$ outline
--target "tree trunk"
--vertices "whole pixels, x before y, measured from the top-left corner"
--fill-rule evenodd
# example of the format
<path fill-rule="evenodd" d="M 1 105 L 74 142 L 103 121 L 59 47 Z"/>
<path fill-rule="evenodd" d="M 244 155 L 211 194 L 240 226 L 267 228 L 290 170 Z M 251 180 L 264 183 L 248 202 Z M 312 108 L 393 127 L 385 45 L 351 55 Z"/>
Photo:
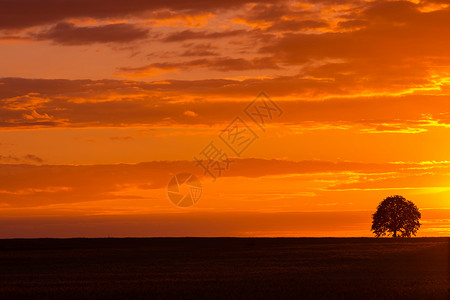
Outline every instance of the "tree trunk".
<path fill-rule="evenodd" d="M 396 238 L 397 236 L 397 230 L 394 230 L 394 232 L 393 237 Z"/>

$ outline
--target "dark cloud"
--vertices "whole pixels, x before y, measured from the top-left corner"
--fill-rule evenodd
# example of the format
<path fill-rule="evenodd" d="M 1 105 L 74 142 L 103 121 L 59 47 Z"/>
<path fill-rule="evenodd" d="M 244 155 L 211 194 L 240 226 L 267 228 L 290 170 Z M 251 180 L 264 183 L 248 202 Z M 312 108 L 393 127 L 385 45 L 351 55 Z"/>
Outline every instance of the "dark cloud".
<path fill-rule="evenodd" d="M 140 28 L 134 25 L 124 23 L 95 26 L 81 27 L 71 23 L 60 23 L 47 30 L 33 35 L 36 40 L 50 40 L 56 43 L 66 45 L 80 45 L 94 43 L 108 43 L 112 42 L 119 43 L 123 43 L 145 38 L 149 35 L 147 29 Z"/>
<path fill-rule="evenodd" d="M 15 35 L 0 35 L 0 41 L 25 41 L 30 39 L 31 38 Z"/>
<path fill-rule="evenodd" d="M 414 87 L 428 86 L 433 82 L 429 75 L 440 71 L 444 65 L 448 65 L 449 59 L 447 54 L 450 50 L 450 42 L 442 37 L 450 35 L 450 8 L 426 12 L 422 12 L 419 5 L 405 1 L 374 1 L 360 7 L 357 13 L 351 13 L 345 17 L 346 21 L 339 23 L 338 31 L 313 34 L 309 34 L 301 32 L 288 32 L 275 39 L 261 48 L 261 55 L 276 55 L 279 62 L 292 66 L 297 65 L 303 66 L 303 75 L 319 79 L 332 78 L 334 84 L 340 82 L 342 86 L 352 87 L 357 95 L 356 90 L 383 92 L 404 91 Z M 314 64 L 322 61 L 320 65 Z"/>
<path fill-rule="evenodd" d="M 330 27 L 330 25 L 323 17 L 320 12 L 323 8 L 320 7 L 320 3 L 314 3 L 317 9 L 318 10 L 310 10 L 306 8 L 295 7 L 287 2 L 275 1 L 271 3 L 259 3 L 252 6 L 244 12 L 238 15 L 238 19 L 243 20 L 245 23 L 250 24 L 263 28 L 262 32 L 292 31 L 293 32 L 317 29 Z"/>
<path fill-rule="evenodd" d="M 253 6 L 248 10 L 244 14 L 240 15 L 240 18 L 250 21 L 263 21 L 267 22 L 280 20 L 282 17 L 294 13 L 286 4 L 286 2 L 278 1 L 274 1 L 270 3 L 258 3 Z M 302 16 L 306 13 L 302 12 L 298 12 L 296 16 Z"/>
<path fill-rule="evenodd" d="M 27 154 L 29 155 L 26 155 L 22 158 L 26 161 L 30 161 L 34 162 L 41 163 L 44 161 L 43 159 L 37 156 L 32 154 Z"/>
<path fill-rule="evenodd" d="M 368 22 L 364 20 L 360 20 L 356 19 L 357 20 L 350 20 L 338 22 L 338 27 L 342 29 L 348 29 L 364 27 L 368 24 Z"/>
<path fill-rule="evenodd" d="M 185 0 L 131 0 L 127 1 L 117 0 L 80 0 L 76 1 L 68 0 L 44 0 L 40 1 L 30 0 L 5 0 L 0 2 L 0 29 L 13 29 L 24 28 L 39 25 L 55 23 L 74 18 L 94 18 L 98 19 L 115 18 L 122 18 L 132 16 L 140 16 L 145 17 L 146 12 L 162 9 L 168 9 L 177 11 L 198 12 L 209 12 L 221 9 L 228 9 L 241 6 L 252 1 L 244 0 L 215 1 L 203 0 L 183 1 Z"/>
<path fill-rule="evenodd" d="M 125 67 L 119 68 L 119 72 L 131 75 L 142 73 L 155 69 L 168 70 L 185 70 L 199 68 L 203 68 L 225 72 L 230 71 L 256 70 L 261 69 L 280 69 L 275 59 L 271 57 L 258 57 L 249 59 L 224 57 L 219 57 L 217 58 L 207 58 L 175 63 L 155 63 L 139 67 Z"/>
<path fill-rule="evenodd" d="M 313 20 L 281 20 L 276 22 L 267 30 L 284 31 L 299 31 L 307 29 L 316 29 L 329 27 L 329 25 L 326 21 L 320 20 L 319 21 Z"/>
<path fill-rule="evenodd" d="M 219 53 L 215 51 L 219 48 L 214 46 L 210 43 L 206 44 L 198 44 L 194 45 L 192 44 L 184 45 L 184 48 L 188 48 L 180 55 L 183 56 L 203 56 L 201 57 L 208 56 L 217 56 L 220 54 Z"/>
<path fill-rule="evenodd" d="M 444 49 L 450 49 L 450 43 L 442 40 L 442 36 L 447 36 L 450 32 L 450 9 L 446 9 L 425 13 L 420 12 L 418 5 L 404 1 L 387 2 L 377 1 L 369 4 L 358 16 L 358 20 L 354 18 L 340 23 L 344 27 L 366 25 L 360 30 L 348 32 L 330 32 L 319 34 L 292 33 L 286 34 L 276 42 L 263 48 L 263 52 L 272 52 L 285 59 L 287 63 L 294 63 L 299 64 L 312 59 L 339 58 L 362 62 L 370 61 L 372 63 L 375 59 L 379 59 L 378 63 L 393 64 L 403 63 L 404 58 L 431 56 L 446 56 Z"/>
<path fill-rule="evenodd" d="M 9 155 L 0 155 L 0 162 L 3 163 L 43 163 L 44 161 L 43 159 L 35 155 L 31 154 L 28 154 L 23 156 Z"/>
<path fill-rule="evenodd" d="M 184 31 L 173 33 L 164 38 L 163 41 L 168 42 L 176 42 L 197 39 L 215 39 L 229 37 L 234 37 L 241 36 L 248 32 L 245 30 L 233 30 L 218 32 L 197 31 L 189 30 L 184 30 Z"/>
<path fill-rule="evenodd" d="M 344 5 L 354 5 L 365 4 L 368 2 L 365 0 L 304 0 L 301 2 L 306 3 L 314 4 L 327 5 L 331 5 L 335 6 Z M 383 1 L 385 0 L 380 0 Z"/>

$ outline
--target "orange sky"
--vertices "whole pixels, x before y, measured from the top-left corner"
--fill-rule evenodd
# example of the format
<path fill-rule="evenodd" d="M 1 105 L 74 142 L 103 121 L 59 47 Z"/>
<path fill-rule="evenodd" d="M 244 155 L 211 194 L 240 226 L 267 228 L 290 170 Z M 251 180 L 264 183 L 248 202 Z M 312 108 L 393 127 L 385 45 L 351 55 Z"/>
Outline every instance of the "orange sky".
<path fill-rule="evenodd" d="M 398 193 L 416 203 L 422 212 L 422 226 L 418 236 L 449 236 L 450 226 L 450 6 L 444 0 L 386 1 L 342 0 L 270 1 L 92 0 L 70 1 L 48 0 L 0 1 L 0 237 L 143 236 L 370 236 L 371 215 L 382 198 Z M 171 204 L 167 197 L 167 185 L 171 177 L 180 172 L 190 172 L 200 177 L 203 187 L 202 197 L 195 206 L 182 209 Z M 212 140 L 234 161 L 215 182 L 193 161 Z M 218 136 L 238 115 L 258 137 L 238 157 Z M 261 128 L 243 110 L 264 90 L 281 109 Z"/>

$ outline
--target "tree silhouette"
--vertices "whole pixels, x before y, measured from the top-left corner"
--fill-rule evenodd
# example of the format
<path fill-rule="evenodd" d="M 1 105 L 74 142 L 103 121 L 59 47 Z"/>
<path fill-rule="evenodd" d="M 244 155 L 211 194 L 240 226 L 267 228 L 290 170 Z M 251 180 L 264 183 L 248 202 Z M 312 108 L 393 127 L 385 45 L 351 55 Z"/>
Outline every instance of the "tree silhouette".
<path fill-rule="evenodd" d="M 411 234 L 415 236 L 421 224 L 419 222 L 421 215 L 416 205 L 412 202 L 399 195 L 395 195 L 386 198 L 378 205 L 377 210 L 373 215 L 372 230 L 377 237 L 384 236 L 392 233 L 392 237 L 398 237 L 397 233 L 399 232 L 401 237 L 411 237 Z"/>

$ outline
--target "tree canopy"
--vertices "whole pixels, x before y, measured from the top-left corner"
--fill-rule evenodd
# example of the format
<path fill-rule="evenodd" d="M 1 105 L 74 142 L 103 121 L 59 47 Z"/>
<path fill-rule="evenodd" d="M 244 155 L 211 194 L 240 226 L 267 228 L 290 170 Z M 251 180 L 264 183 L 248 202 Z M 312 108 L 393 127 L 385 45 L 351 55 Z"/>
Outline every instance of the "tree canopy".
<path fill-rule="evenodd" d="M 422 217 L 416 205 L 412 202 L 399 195 L 394 195 L 386 198 L 378 205 L 377 210 L 373 215 L 372 230 L 377 237 L 388 235 L 392 234 L 393 237 L 411 237 L 411 234 L 415 236 L 421 224 L 418 220 Z"/>

